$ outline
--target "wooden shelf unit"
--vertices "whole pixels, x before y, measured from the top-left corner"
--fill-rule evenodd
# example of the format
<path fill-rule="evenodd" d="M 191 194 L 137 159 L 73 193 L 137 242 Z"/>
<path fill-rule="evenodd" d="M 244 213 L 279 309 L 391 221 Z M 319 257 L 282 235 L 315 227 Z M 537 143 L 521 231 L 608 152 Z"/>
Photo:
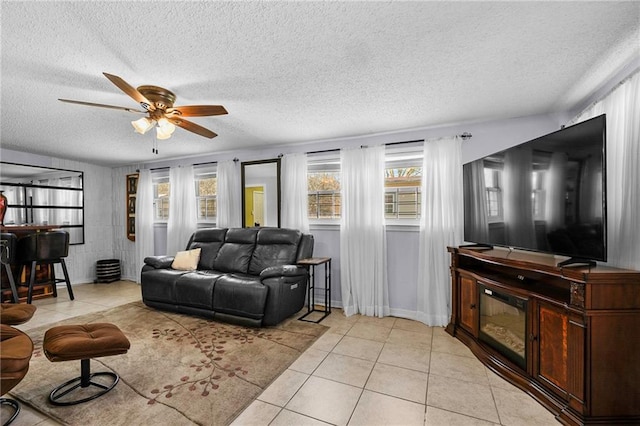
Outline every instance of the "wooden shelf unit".
<path fill-rule="evenodd" d="M 127 238 L 132 241 L 135 241 L 135 232 L 136 198 L 139 173 L 135 173 L 126 175 L 126 230 Z"/>
<path fill-rule="evenodd" d="M 452 288 L 452 317 L 446 331 L 468 346 L 479 360 L 496 373 L 529 394 L 554 414 L 561 423 L 569 425 L 640 424 L 640 336 L 640 272 L 603 266 L 591 267 L 557 267 L 554 256 L 496 249 L 488 250 L 450 247 Z M 517 365 L 491 346 L 478 338 L 480 313 L 478 288 L 480 284 L 485 288 L 526 299 L 526 369 Z"/>

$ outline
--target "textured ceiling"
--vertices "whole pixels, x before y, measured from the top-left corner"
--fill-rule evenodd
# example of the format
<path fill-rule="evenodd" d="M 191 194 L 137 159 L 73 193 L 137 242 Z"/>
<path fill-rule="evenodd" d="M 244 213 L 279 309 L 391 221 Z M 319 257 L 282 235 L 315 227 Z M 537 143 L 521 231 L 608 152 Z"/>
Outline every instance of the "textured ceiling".
<path fill-rule="evenodd" d="M 640 2 L 309 2 L 1 2 L 1 145 L 6 148 L 112 166 L 160 159 L 358 135 L 476 120 L 490 120 L 552 112 L 574 107 L 626 65 L 640 56 Z M 128 112 L 60 103 L 57 97 L 136 108 L 137 104 L 102 75 L 102 71 L 118 75 L 134 87 L 147 84 L 165 87 L 178 95 L 176 105 L 221 104 L 230 112 L 227 116 L 195 118 L 191 120 L 219 134 L 211 141 L 178 128 L 171 139 L 159 142 L 160 155 L 152 154 L 153 131 L 144 136 L 134 133 L 129 121 L 137 117 Z"/>

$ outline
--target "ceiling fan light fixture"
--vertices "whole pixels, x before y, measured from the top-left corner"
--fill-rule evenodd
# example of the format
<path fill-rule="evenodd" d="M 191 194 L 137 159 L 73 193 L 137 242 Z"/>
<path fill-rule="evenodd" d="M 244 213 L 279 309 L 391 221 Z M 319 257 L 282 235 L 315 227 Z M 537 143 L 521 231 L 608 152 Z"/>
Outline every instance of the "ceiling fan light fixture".
<path fill-rule="evenodd" d="M 216 137 L 216 133 L 197 124 L 182 118 L 183 117 L 193 117 L 214 116 L 228 114 L 227 110 L 221 105 L 190 105 L 173 107 L 176 97 L 173 92 L 158 86 L 145 85 L 134 88 L 120 77 L 107 73 L 103 73 L 113 84 L 143 107 L 145 111 L 124 107 L 63 99 L 58 100 L 68 103 L 121 110 L 129 112 L 147 114 L 147 116 L 131 122 L 136 133 L 144 134 L 156 126 L 157 139 L 168 139 L 175 130 L 176 125 L 187 131 L 210 139 Z M 157 148 L 153 149 L 157 154 Z"/>
<path fill-rule="evenodd" d="M 139 119 L 131 122 L 132 126 L 133 126 L 135 131 L 140 134 L 144 134 L 151 129 L 154 125 L 154 121 L 153 121 L 146 117 L 143 117 Z"/>
<path fill-rule="evenodd" d="M 162 130 L 163 133 L 166 133 L 170 135 L 175 131 L 176 127 L 176 126 L 165 118 L 160 118 L 158 121 L 158 128 Z"/>
<path fill-rule="evenodd" d="M 158 126 L 156 129 L 156 136 L 158 140 L 163 140 L 171 138 L 172 132 L 167 132 L 163 131 L 162 127 Z"/>

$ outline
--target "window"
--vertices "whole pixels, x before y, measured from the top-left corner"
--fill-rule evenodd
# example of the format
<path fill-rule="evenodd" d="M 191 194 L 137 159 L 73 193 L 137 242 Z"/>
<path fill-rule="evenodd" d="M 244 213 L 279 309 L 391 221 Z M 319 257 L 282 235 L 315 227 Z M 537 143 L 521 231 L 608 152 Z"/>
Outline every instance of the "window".
<path fill-rule="evenodd" d="M 339 159 L 333 158 L 331 159 L 319 159 L 310 161 L 308 165 L 307 179 L 308 181 L 308 218 L 311 220 L 335 220 L 341 218 L 341 194 L 340 165 Z"/>
<path fill-rule="evenodd" d="M 485 162 L 484 172 L 486 192 L 487 214 L 489 223 L 502 222 L 503 218 L 502 169 L 495 162 Z M 545 174 L 546 170 L 541 169 L 532 171 L 531 177 L 532 181 L 532 191 L 531 195 L 532 201 L 533 216 L 534 220 L 544 220 L 545 212 L 545 201 L 546 193 L 544 187 Z"/>
<path fill-rule="evenodd" d="M 534 220 L 545 220 L 545 198 L 546 196 L 544 188 L 544 183 L 545 171 L 541 170 L 537 171 L 532 171 L 532 193 L 533 215 Z"/>
<path fill-rule="evenodd" d="M 166 170 L 152 175 L 152 179 L 154 198 L 153 202 L 154 210 L 154 221 L 161 222 L 167 221 L 169 217 L 169 197 L 170 193 L 169 172 Z"/>
<path fill-rule="evenodd" d="M 495 168 L 489 167 L 485 164 L 484 172 L 486 192 L 488 223 L 497 222 L 501 222 L 503 219 L 503 208 L 501 182 L 502 171 Z"/>
<path fill-rule="evenodd" d="M 422 164 L 422 152 L 413 149 L 395 150 L 387 155 L 385 172 L 385 218 L 395 220 L 416 220 L 420 218 L 421 204 Z M 334 221 L 341 218 L 341 175 L 339 158 L 335 157 L 310 160 L 308 166 L 308 216 L 311 221 L 321 221 L 325 220 Z"/>
<path fill-rule="evenodd" d="M 414 147 L 409 147 L 401 149 L 395 149 L 387 150 L 386 158 L 385 179 L 385 218 L 393 220 L 411 220 L 415 221 L 420 218 L 422 198 L 421 190 L 422 184 L 422 165 L 423 153 Z"/>
<path fill-rule="evenodd" d="M 215 223 L 217 218 L 217 172 L 215 166 L 206 166 L 208 167 L 198 168 L 194 171 L 195 179 L 195 184 L 198 218 L 198 222 Z"/>
<path fill-rule="evenodd" d="M 215 165 L 209 164 L 205 166 L 196 167 L 194 171 L 194 190 L 196 195 L 197 221 L 204 223 L 215 223 L 217 216 L 217 171 Z M 154 196 L 153 204 L 154 208 L 154 221 L 159 222 L 166 222 L 169 218 L 170 192 L 169 172 L 168 169 L 152 173 L 152 180 Z"/>
<path fill-rule="evenodd" d="M 385 173 L 385 217 L 388 219 L 419 219 L 421 208 L 421 192 L 422 166 L 418 167 L 396 167 L 386 168 Z"/>

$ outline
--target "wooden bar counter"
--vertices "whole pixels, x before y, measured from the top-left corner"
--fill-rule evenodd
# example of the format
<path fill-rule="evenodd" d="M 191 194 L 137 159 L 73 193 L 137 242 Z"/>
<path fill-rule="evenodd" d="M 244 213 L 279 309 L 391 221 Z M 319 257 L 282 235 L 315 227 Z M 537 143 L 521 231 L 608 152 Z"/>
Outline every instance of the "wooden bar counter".
<path fill-rule="evenodd" d="M 53 293 L 53 284 L 51 283 L 52 273 L 51 271 L 52 265 L 38 265 L 36 271 L 36 283 L 33 290 L 33 298 L 38 299 L 52 297 Z M 29 234 L 59 229 L 60 225 L 10 225 L 6 226 L 0 226 L 1 233 L 12 233 L 19 239 Z M 25 302 L 27 297 L 29 276 L 29 267 L 21 271 L 21 265 L 18 263 L 11 265 L 13 269 L 19 296 L 21 302 Z M 5 271 L 2 267 L 2 285 L 0 298 L 2 302 L 11 302 L 11 291 L 8 285 L 8 278 Z"/>

